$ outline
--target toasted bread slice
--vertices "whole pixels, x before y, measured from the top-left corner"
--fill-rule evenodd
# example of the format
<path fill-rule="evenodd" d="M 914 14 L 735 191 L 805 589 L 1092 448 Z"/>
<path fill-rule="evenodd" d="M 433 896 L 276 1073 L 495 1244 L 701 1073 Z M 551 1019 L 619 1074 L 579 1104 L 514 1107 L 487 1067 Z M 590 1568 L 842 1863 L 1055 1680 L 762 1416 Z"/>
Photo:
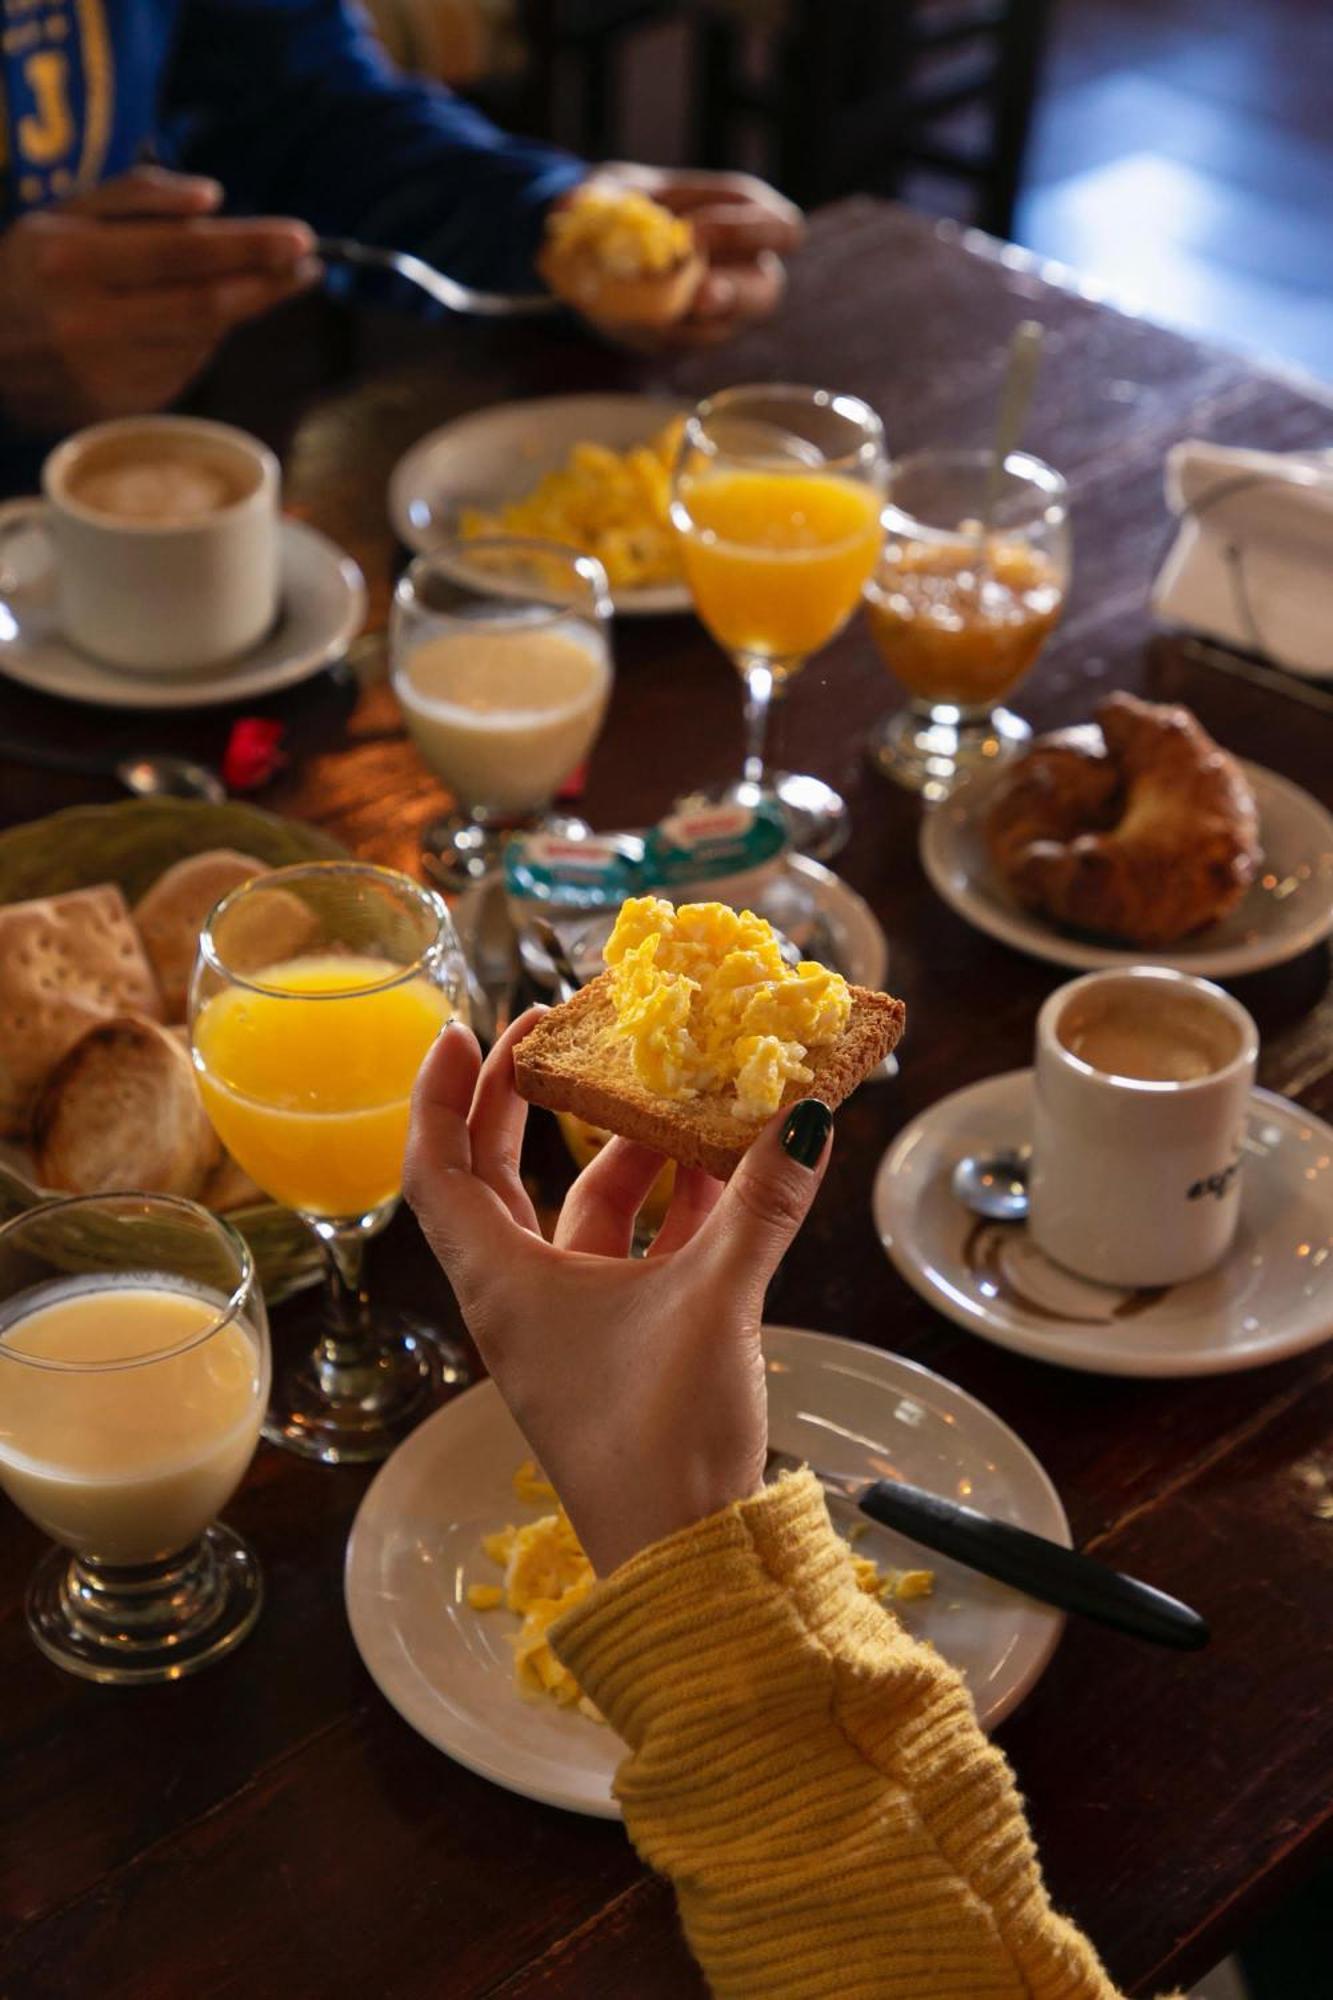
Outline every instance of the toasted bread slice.
<path fill-rule="evenodd" d="M 162 1010 L 157 983 L 118 886 L 103 884 L 0 908 L 0 1133 L 17 1134 L 26 1129 L 39 1091 L 55 1065 L 91 1025 L 124 1011 L 160 1019 Z"/>
<path fill-rule="evenodd" d="M 218 1161 L 221 1149 L 200 1101 L 190 1058 L 172 1032 L 134 1015 L 119 1015 L 90 1029 L 64 1056 L 47 1081 L 34 1117 L 33 1140 L 38 1178 L 43 1186 L 79 1193 L 132 1189 L 197 1197 Z"/>
<path fill-rule="evenodd" d="M 514 1049 L 515 1073 L 519 1093 L 531 1103 L 575 1114 L 587 1122 L 650 1147 L 685 1166 L 699 1167 L 721 1180 L 729 1177 L 768 1119 L 748 1120 L 735 1116 L 731 1095 L 673 1100 L 649 1091 L 634 1075 L 629 1044 L 618 1031 L 610 996 L 610 973 L 603 973 L 563 1004 L 551 1010 Z M 790 1082 L 779 1109 L 812 1095 L 835 1109 L 899 1041 L 905 1024 L 905 1006 L 895 998 L 852 985 L 852 1010 L 846 1029 L 835 1043 L 810 1051 L 805 1061 L 814 1074 L 811 1083 Z"/>
<path fill-rule="evenodd" d="M 232 889 L 268 870 L 265 863 L 249 855 L 228 849 L 214 849 L 188 856 L 163 872 L 134 907 L 131 913 L 160 984 L 168 1022 L 185 1019 L 189 984 L 201 930 L 215 904 Z"/>

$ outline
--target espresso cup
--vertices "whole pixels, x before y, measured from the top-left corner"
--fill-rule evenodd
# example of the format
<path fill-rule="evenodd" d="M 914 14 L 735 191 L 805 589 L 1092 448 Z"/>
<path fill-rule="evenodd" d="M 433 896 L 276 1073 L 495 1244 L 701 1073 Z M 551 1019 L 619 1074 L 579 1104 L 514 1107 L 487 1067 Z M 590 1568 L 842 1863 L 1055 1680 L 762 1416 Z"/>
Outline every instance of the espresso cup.
<path fill-rule="evenodd" d="M 65 639 L 101 661 L 130 672 L 158 676 L 212 669 L 251 650 L 273 627 L 279 604 L 279 468 L 271 452 L 244 431 L 211 421 L 166 416 L 120 419 L 80 431 L 48 454 L 42 473 L 43 497 L 14 502 L 0 510 L 0 537 L 35 528 L 51 542 L 58 622 Z M 23 624 L 23 589 L 9 588 L 10 606 Z"/>
<path fill-rule="evenodd" d="M 1029 1230 L 1034 1243 L 1052 1260 L 1086 1279 L 1120 1287 L 1159 1287 L 1187 1281 L 1218 1265 L 1231 1247 L 1238 1219 L 1243 1140 L 1258 1051 L 1258 1034 L 1249 1012 L 1216 985 L 1167 968 L 1137 967 L 1089 974 L 1060 988 L 1042 1005 L 1036 1029 L 1033 1168 L 1030 1180 Z"/>

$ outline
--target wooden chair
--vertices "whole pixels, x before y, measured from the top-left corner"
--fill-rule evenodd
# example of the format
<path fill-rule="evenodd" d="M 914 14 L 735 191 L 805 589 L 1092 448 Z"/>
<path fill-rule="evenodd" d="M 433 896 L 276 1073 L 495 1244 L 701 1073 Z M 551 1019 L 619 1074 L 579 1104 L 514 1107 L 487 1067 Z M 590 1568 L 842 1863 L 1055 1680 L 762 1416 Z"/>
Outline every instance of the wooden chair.
<path fill-rule="evenodd" d="M 756 34 L 726 0 L 699 0 L 696 153 L 704 165 L 733 165 L 740 152 L 742 127 L 758 127 L 764 147 L 764 169 L 793 198 L 809 206 L 855 190 L 897 194 L 911 169 L 926 169 L 974 189 L 977 222 L 995 235 L 1008 235 L 1020 180 L 1051 0 L 787 0 L 784 23 L 769 34 L 759 77 L 750 68 Z"/>

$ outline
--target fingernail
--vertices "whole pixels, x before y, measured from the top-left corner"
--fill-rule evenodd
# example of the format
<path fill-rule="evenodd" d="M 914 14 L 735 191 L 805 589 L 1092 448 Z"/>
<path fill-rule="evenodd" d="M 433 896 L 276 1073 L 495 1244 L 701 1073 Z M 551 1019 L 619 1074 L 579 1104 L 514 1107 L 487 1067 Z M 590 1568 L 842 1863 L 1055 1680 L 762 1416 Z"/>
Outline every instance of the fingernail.
<path fill-rule="evenodd" d="M 801 1101 L 792 1108 L 782 1128 L 781 1143 L 784 1151 L 799 1165 L 807 1169 L 813 1168 L 821 1158 L 833 1124 L 833 1114 L 822 1101 L 813 1098 Z"/>

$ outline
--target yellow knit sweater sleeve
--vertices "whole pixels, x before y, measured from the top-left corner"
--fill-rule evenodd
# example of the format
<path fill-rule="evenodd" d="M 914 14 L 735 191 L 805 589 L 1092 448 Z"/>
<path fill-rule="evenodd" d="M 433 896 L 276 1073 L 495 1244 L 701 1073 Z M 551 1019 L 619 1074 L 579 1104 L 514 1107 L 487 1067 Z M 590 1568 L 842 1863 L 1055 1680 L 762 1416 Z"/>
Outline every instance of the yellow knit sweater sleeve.
<path fill-rule="evenodd" d="M 847 1549 L 831 1528 L 821 1489 L 809 1473 L 797 1475 L 636 1555 L 552 1630 L 556 1650 L 629 1747 L 616 1781 L 629 1832 L 644 1860 L 673 1880 L 686 1935 L 720 2000 L 1117 2000 L 1088 1940 L 1051 1909 L 1008 1763 L 980 1731 L 960 1675 L 856 1586 Z"/>

